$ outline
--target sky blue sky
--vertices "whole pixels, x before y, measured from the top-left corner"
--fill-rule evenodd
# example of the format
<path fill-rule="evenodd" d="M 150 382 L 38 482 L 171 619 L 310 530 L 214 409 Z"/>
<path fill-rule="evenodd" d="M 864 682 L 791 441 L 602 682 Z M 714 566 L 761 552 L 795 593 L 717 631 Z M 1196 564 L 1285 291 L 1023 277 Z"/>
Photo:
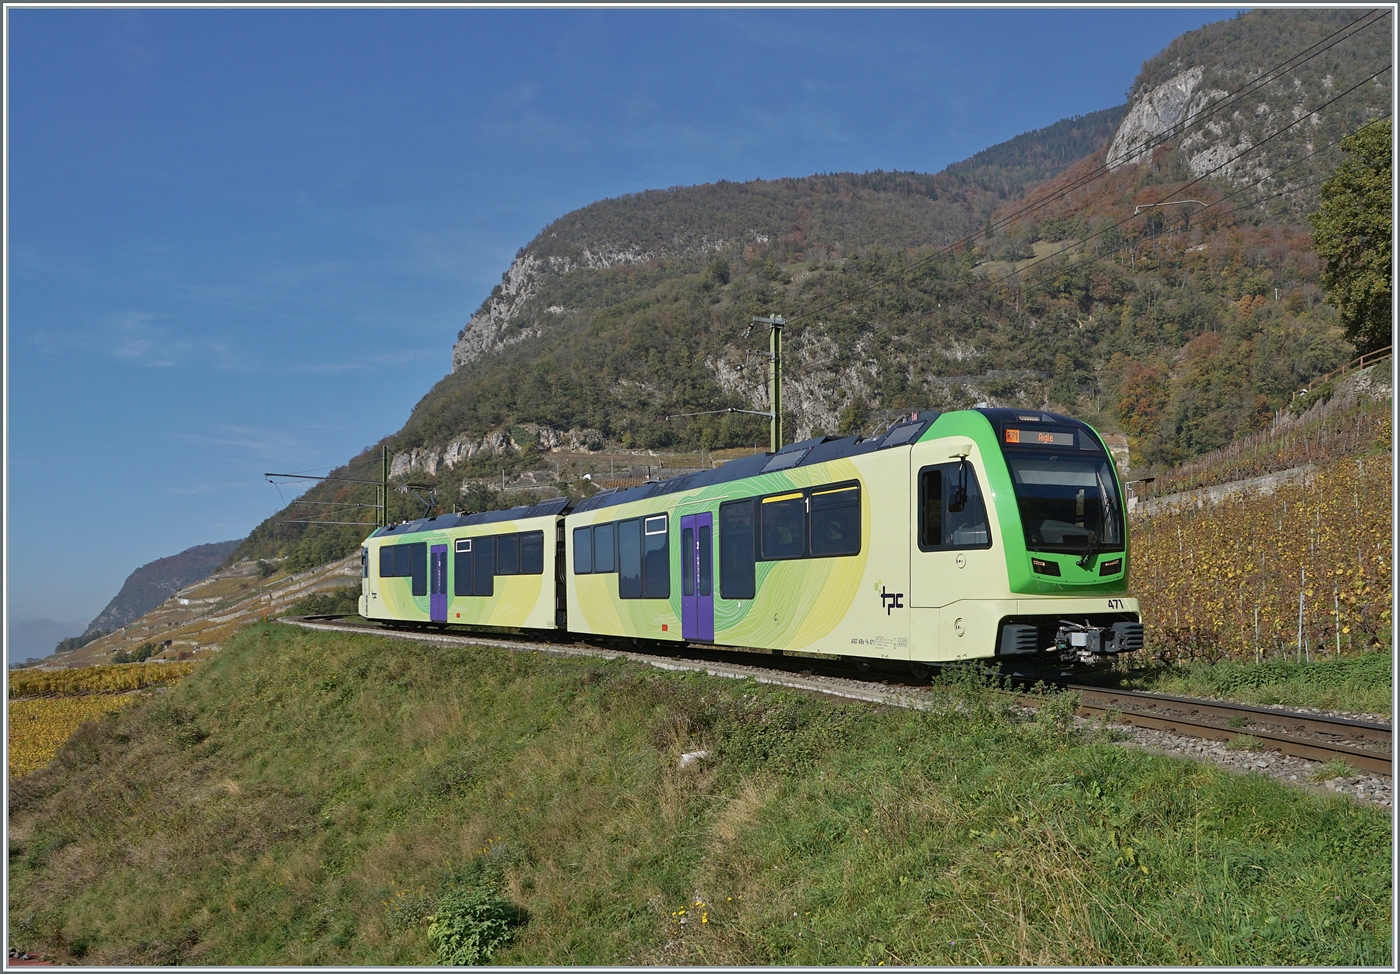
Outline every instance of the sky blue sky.
<path fill-rule="evenodd" d="M 1181 33 L 1235 13 L 1226 9 L 866 10 L 8 10 L 7 624 L 54 620 L 60 635 L 80 632 L 136 566 L 196 544 L 241 537 L 281 505 L 261 472 L 329 467 L 400 427 L 417 400 L 449 369 L 453 338 L 525 243 L 552 219 L 602 197 L 679 184 L 878 169 L 933 171 L 1031 128 L 1120 103 L 1143 62 Z"/>

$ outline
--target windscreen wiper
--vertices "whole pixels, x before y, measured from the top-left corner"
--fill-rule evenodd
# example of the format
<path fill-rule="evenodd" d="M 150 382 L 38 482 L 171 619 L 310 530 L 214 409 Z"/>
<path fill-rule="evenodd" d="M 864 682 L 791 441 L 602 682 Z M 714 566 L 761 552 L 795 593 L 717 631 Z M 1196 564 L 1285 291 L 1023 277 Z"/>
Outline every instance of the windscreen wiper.
<path fill-rule="evenodd" d="M 1077 563 L 1079 567 L 1087 569 L 1101 548 L 1099 533 L 1096 531 L 1091 531 L 1091 537 L 1082 556 L 1078 559 Z"/>

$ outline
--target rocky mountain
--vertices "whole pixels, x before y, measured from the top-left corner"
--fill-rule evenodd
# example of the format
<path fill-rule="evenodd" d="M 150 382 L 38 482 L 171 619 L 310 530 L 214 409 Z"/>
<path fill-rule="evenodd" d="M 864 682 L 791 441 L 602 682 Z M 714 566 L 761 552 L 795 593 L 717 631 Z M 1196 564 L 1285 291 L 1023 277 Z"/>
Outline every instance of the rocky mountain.
<path fill-rule="evenodd" d="M 1305 213 L 1316 207 L 1316 183 L 1335 167 L 1335 158 L 1318 151 L 1388 111 L 1394 80 L 1389 70 L 1393 17 L 1384 10 L 1351 9 L 1319 10 L 1257 10 L 1180 36 L 1146 66 L 1129 93 L 1129 108 L 1107 151 L 1110 168 L 1143 162 L 1164 135 L 1175 136 L 1173 150 L 1192 176 L 1214 175 L 1235 187 L 1257 183 L 1273 193 L 1284 193 L 1269 208 L 1279 214 Z"/>
<path fill-rule="evenodd" d="M 90 637 L 118 629 L 136 620 L 162 603 L 174 593 L 211 575 L 239 546 L 242 539 L 191 547 L 177 554 L 158 559 L 139 567 L 128 576 L 119 592 L 87 627 L 82 637 Z"/>
<path fill-rule="evenodd" d="M 1317 182 L 1339 162 L 1339 136 L 1389 111 L 1389 12 L 1282 9 L 1252 12 L 1183 36 L 1143 67 L 1125 106 L 1066 120 L 993 147 L 939 173 L 846 173 L 654 190 L 602 201 L 562 216 L 527 244 L 457 337 L 448 374 L 420 400 L 404 428 L 384 442 L 395 453 L 394 475 L 432 485 L 443 507 L 494 504 L 488 480 L 544 465 L 551 451 L 599 449 L 710 450 L 767 441 L 762 419 L 736 414 L 673 418 L 710 409 L 766 409 L 766 334 L 744 335 L 752 316 L 787 315 L 786 427 L 790 438 L 863 431 L 891 410 L 988 404 L 1038 406 L 1080 415 L 1110 433 L 1127 434 L 1135 466 L 1164 465 L 1205 453 L 1268 422 L 1310 378 L 1342 364 L 1352 354 L 1322 293 L 1305 213 L 1316 206 Z M 240 557 L 286 552 L 312 559 L 349 549 L 358 537 L 269 522 L 250 535 Z M 321 487 L 306 499 L 367 500 L 350 489 Z M 1150 205 L 1184 196 L 1200 202 L 1168 211 Z"/>

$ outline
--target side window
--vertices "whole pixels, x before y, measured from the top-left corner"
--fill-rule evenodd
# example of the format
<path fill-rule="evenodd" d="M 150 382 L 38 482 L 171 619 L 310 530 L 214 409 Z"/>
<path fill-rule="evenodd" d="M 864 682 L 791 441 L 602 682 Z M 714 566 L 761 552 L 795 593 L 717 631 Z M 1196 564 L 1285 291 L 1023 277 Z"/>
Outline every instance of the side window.
<path fill-rule="evenodd" d="M 412 577 L 413 571 L 412 544 L 402 544 L 394 546 L 395 556 L 395 564 L 394 575 L 400 577 Z"/>
<path fill-rule="evenodd" d="M 519 574 L 519 534 L 514 534 L 497 536 L 496 541 L 497 552 L 496 565 L 496 575 L 512 575 Z"/>
<path fill-rule="evenodd" d="M 361 552 L 361 556 L 362 578 L 368 578 L 369 574 L 369 556 L 368 549 L 362 547 Z"/>
<path fill-rule="evenodd" d="M 620 598 L 633 599 L 642 597 L 642 523 L 640 519 L 633 519 L 617 523 L 618 535 L 618 582 Z"/>
<path fill-rule="evenodd" d="M 763 498 L 760 505 L 762 513 L 762 559 L 769 560 L 802 558 L 806 550 L 805 528 L 806 514 L 806 499 L 802 491 Z"/>
<path fill-rule="evenodd" d="M 670 595 L 668 519 L 666 515 L 646 517 L 643 523 L 644 530 L 643 543 L 644 569 L 644 597 L 654 599 L 668 599 Z"/>
<path fill-rule="evenodd" d="M 490 537 L 472 539 L 474 560 L 474 594 L 478 596 L 492 596 L 494 592 L 494 567 L 495 539 Z"/>
<path fill-rule="evenodd" d="M 861 546 L 861 493 L 859 485 L 847 485 L 828 489 L 814 489 L 810 496 L 810 541 L 811 555 L 815 557 L 859 554 Z"/>
<path fill-rule="evenodd" d="M 613 572 L 617 570 L 615 555 L 615 523 L 597 525 L 592 529 L 593 551 L 593 571 L 600 573 Z"/>
<path fill-rule="evenodd" d="M 719 510 L 720 554 L 720 596 L 726 599 L 751 599 L 755 597 L 754 503 L 751 498 L 722 503 Z"/>
<path fill-rule="evenodd" d="M 455 596 L 470 596 L 474 594 L 474 571 L 472 545 L 472 539 L 457 539 L 455 543 L 453 572 L 454 576 L 453 588 Z"/>
<path fill-rule="evenodd" d="M 698 537 L 699 567 L 699 596 L 708 597 L 712 595 L 713 585 L 712 576 L 713 572 L 712 563 L 713 556 L 712 549 L 712 532 L 710 526 L 706 525 L 699 528 Z"/>
<path fill-rule="evenodd" d="M 694 530 L 689 527 L 684 527 L 681 533 L 681 549 L 683 562 L 681 571 L 682 581 L 682 595 L 688 597 L 695 595 L 695 555 Z"/>
<path fill-rule="evenodd" d="M 543 574 L 544 550 L 543 531 L 534 531 L 521 534 L 520 539 L 520 574 Z"/>
<path fill-rule="evenodd" d="M 926 468 L 920 471 L 919 480 L 919 546 L 924 549 L 936 548 L 942 545 L 943 478 L 941 469 L 935 468 Z"/>
<path fill-rule="evenodd" d="M 593 528 L 589 527 L 574 528 L 573 535 L 573 570 L 575 575 L 587 574 L 593 571 L 593 553 L 592 548 Z"/>
<path fill-rule="evenodd" d="M 384 578 L 394 577 L 395 573 L 395 563 L 394 546 L 386 545 L 382 545 L 379 549 L 379 577 Z"/>
<path fill-rule="evenodd" d="M 966 464 L 964 472 L 959 470 L 959 464 L 947 465 L 945 496 L 949 501 L 945 505 L 945 538 L 950 548 L 990 547 L 990 535 L 984 503 L 975 471 L 970 464 Z M 964 481 L 966 485 L 966 502 L 960 505 L 954 502 L 958 486 Z M 962 510 L 954 511 L 955 506 L 960 506 Z"/>
<path fill-rule="evenodd" d="M 976 473 L 971 464 L 947 463 L 921 470 L 919 476 L 919 546 L 925 550 L 936 549 L 983 548 L 990 547 L 991 541 L 984 500 Z M 959 504 L 960 487 L 965 483 L 967 497 Z"/>
<path fill-rule="evenodd" d="M 400 547 L 408 548 L 411 559 L 412 595 L 417 596 L 424 596 L 428 594 L 427 547 L 426 542 L 420 542 Z"/>

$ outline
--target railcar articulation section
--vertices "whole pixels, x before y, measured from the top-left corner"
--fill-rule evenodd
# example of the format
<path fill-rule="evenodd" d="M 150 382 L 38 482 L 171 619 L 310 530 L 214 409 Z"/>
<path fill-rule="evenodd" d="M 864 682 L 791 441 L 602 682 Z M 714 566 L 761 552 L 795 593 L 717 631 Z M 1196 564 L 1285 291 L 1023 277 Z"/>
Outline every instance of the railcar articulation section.
<path fill-rule="evenodd" d="M 1086 423 L 1045 412 L 987 409 L 915 415 L 875 438 L 817 438 L 684 477 L 596 495 L 574 505 L 562 498 L 502 512 L 440 516 L 377 530 L 365 543 L 361 611 L 367 618 L 535 629 L 565 629 L 580 636 L 624 637 L 927 662 L 1046 652 L 1084 659 L 1142 646 L 1139 606 L 1127 593 L 1130 554 L 1119 479 L 1101 440 Z"/>

